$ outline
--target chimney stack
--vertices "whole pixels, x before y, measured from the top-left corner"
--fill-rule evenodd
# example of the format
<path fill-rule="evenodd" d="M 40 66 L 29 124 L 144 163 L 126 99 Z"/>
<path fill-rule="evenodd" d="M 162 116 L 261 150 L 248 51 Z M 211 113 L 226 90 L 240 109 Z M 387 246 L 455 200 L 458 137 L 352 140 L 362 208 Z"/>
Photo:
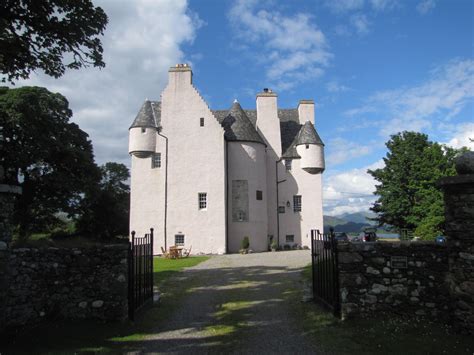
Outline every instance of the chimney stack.
<path fill-rule="evenodd" d="M 257 94 L 256 102 L 257 116 L 257 121 L 256 125 L 258 130 L 262 135 L 268 147 L 274 151 L 277 157 L 281 157 L 281 145 L 280 124 L 278 116 L 277 99 L 277 94 L 268 88 L 264 88 L 262 92 Z"/>
<path fill-rule="evenodd" d="M 177 64 L 169 69 L 169 84 L 167 85 L 173 86 L 177 89 L 183 85 L 188 85 L 192 84 L 192 71 L 191 67 L 187 64 Z"/>
<path fill-rule="evenodd" d="M 298 115 L 300 124 L 303 124 L 308 121 L 312 123 L 313 124 L 315 124 L 314 120 L 315 116 L 314 104 L 314 100 L 301 100 L 299 101 L 298 110 Z"/>

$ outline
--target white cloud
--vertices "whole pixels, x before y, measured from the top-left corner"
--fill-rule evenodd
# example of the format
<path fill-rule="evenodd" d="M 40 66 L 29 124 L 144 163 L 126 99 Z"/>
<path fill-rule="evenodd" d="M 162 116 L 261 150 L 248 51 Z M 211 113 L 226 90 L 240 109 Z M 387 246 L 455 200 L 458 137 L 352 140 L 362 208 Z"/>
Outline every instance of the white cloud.
<path fill-rule="evenodd" d="M 432 127 L 434 121 L 447 120 L 457 115 L 474 97 L 474 60 L 469 59 L 465 60 L 454 60 L 443 66 L 435 68 L 427 81 L 416 86 L 378 92 L 368 98 L 366 103 L 360 107 L 345 111 L 346 115 L 353 116 L 370 113 L 374 113 L 380 115 L 379 119 L 384 119 L 386 122 L 380 133 L 386 135 L 405 130 L 414 130 L 419 131 Z"/>
<path fill-rule="evenodd" d="M 334 80 L 327 83 L 326 87 L 329 92 L 334 93 L 346 92 L 346 91 L 350 90 L 350 88 L 342 84 L 341 84 L 336 80 Z"/>
<path fill-rule="evenodd" d="M 340 138 L 335 138 L 330 141 L 328 145 L 329 149 L 327 159 L 328 165 L 332 165 L 331 166 L 340 164 L 351 159 L 357 158 L 371 153 L 373 149 L 373 146 L 365 146 Z"/>
<path fill-rule="evenodd" d="M 359 14 L 352 15 L 350 20 L 352 25 L 356 31 L 358 35 L 365 35 L 369 33 L 370 31 L 369 29 L 370 23 L 366 15 L 365 15 L 361 13 L 357 13 Z"/>
<path fill-rule="evenodd" d="M 387 11 L 392 10 L 399 7 L 400 5 L 398 0 L 370 0 L 370 2 L 374 10 L 379 11 Z"/>
<path fill-rule="evenodd" d="M 462 123 L 457 125 L 446 125 L 446 124 L 441 127 L 444 131 L 447 131 L 448 139 L 445 143 L 447 145 L 458 149 L 463 147 L 467 147 L 472 151 L 474 151 L 474 123 Z"/>
<path fill-rule="evenodd" d="M 382 159 L 366 167 L 340 172 L 331 173 L 324 175 L 323 193 L 324 215 L 338 215 L 344 213 L 349 213 L 364 211 L 368 211 L 376 199 L 376 196 L 372 194 L 375 190 L 375 180 L 367 172 L 368 169 L 373 169 L 382 168 L 384 165 Z"/>
<path fill-rule="evenodd" d="M 327 0 L 325 3 L 327 7 L 336 13 L 343 13 L 358 10 L 364 7 L 364 0 Z"/>
<path fill-rule="evenodd" d="M 186 0 L 142 0 L 132 1 L 96 0 L 95 5 L 102 7 L 109 17 L 109 22 L 103 38 L 105 68 L 101 70 L 90 68 L 67 72 L 64 76 L 58 79 L 53 79 L 42 74 L 35 74 L 27 81 L 21 81 L 16 85 L 35 85 L 47 87 L 50 91 L 59 92 L 66 96 L 74 113 L 73 120 L 91 136 L 97 161 L 101 163 L 108 161 L 117 161 L 130 165 L 127 149 L 128 137 L 128 128 L 145 98 L 158 99 L 167 79 L 167 68 L 185 59 L 180 47 L 183 43 L 192 42 L 199 27 L 203 24 L 196 15 L 189 12 Z"/>
<path fill-rule="evenodd" d="M 416 7 L 417 11 L 422 15 L 424 15 L 428 13 L 435 8 L 436 4 L 437 3 L 433 0 L 422 0 Z"/>
<path fill-rule="evenodd" d="M 272 3 L 266 2 L 262 3 L 254 0 L 238 0 L 229 12 L 229 19 L 237 37 L 244 45 L 239 47 L 246 49 L 248 44 L 258 44 L 259 52 L 254 54 L 257 64 L 265 67 L 267 79 L 278 89 L 283 90 L 291 88 L 298 83 L 313 79 L 322 75 L 332 56 L 328 49 L 326 39 L 323 33 L 316 25 L 311 16 L 301 13 L 290 16 L 284 15 L 277 11 L 269 8 Z"/>

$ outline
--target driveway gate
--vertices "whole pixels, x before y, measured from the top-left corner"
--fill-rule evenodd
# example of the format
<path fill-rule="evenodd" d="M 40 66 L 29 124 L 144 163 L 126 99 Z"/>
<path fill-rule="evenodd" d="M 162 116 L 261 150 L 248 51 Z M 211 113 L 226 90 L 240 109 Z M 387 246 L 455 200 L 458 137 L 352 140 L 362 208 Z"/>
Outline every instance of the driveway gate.
<path fill-rule="evenodd" d="M 135 231 L 132 231 L 129 253 L 129 292 L 128 296 L 129 314 L 129 318 L 133 321 L 136 312 L 145 305 L 153 302 L 153 228 L 151 228 L 149 234 L 147 234 L 143 237 L 135 237 Z"/>
<path fill-rule="evenodd" d="M 311 230 L 311 243 L 312 265 L 313 296 L 315 300 L 331 310 L 338 318 L 340 315 L 340 305 L 339 278 L 338 263 L 337 242 L 333 234 L 320 234 L 318 230 Z"/>

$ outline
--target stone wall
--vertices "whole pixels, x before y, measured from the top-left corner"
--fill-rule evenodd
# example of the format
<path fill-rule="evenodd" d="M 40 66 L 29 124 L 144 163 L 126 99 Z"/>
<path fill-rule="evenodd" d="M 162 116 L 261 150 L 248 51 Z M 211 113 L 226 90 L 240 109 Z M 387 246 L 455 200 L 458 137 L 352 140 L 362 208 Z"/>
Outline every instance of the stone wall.
<path fill-rule="evenodd" d="M 9 287 L 0 290 L 0 298 L 3 298 L 3 327 L 11 327 L 37 323 L 44 319 L 81 319 L 124 320 L 128 314 L 128 264 L 127 260 L 128 252 L 127 244 L 121 245 L 106 245 L 81 249 L 73 248 L 46 248 L 42 249 L 28 248 L 13 248 L 9 250 L 0 251 L 0 261 L 3 265 L 7 275 L 3 283 Z"/>
<path fill-rule="evenodd" d="M 456 169 L 459 175 L 441 179 L 439 185 L 444 193 L 446 228 L 446 233 L 448 237 L 449 264 L 448 285 L 451 296 L 454 321 L 460 330 L 473 334 L 474 330 L 474 152 L 468 152 L 456 159 Z"/>
<path fill-rule="evenodd" d="M 403 314 L 414 314 L 431 318 L 446 317 L 449 312 L 449 293 L 445 285 L 445 280 L 448 269 L 448 255 L 446 247 L 432 242 L 403 242 L 391 243 L 387 242 L 361 243 L 338 243 L 338 254 L 340 277 L 341 315 L 343 319 L 356 314 L 362 316 L 381 311 Z"/>

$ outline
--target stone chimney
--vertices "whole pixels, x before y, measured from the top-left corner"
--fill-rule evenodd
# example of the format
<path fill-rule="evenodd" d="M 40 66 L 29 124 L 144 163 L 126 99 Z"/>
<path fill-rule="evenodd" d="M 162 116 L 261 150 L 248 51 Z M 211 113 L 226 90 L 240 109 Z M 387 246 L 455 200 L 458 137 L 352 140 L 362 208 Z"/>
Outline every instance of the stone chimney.
<path fill-rule="evenodd" d="M 298 112 L 299 120 L 300 124 L 303 124 L 308 121 L 314 124 L 315 111 L 314 108 L 314 100 L 300 100 L 299 103 L 298 108 Z"/>
<path fill-rule="evenodd" d="M 277 94 L 270 89 L 264 88 L 262 92 L 257 94 L 256 100 L 257 116 L 257 121 L 256 125 L 258 130 L 264 138 L 267 145 L 267 149 L 270 148 L 275 153 L 278 158 L 281 156 L 281 145 L 280 122 L 278 117 L 277 98 Z"/>
<path fill-rule="evenodd" d="M 184 85 L 188 85 L 192 84 L 192 71 L 191 67 L 187 64 L 177 64 L 169 69 L 169 81 L 168 85 L 177 89 L 177 90 Z"/>

